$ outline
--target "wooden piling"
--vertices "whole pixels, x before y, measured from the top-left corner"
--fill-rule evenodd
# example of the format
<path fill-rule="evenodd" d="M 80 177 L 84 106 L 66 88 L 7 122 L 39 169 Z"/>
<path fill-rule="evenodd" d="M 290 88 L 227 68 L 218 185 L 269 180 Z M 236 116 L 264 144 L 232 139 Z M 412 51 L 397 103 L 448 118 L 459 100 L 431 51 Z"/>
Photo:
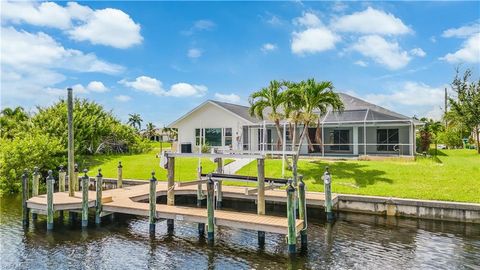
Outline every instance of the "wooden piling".
<path fill-rule="evenodd" d="M 74 189 L 75 191 L 79 191 L 80 182 L 79 173 L 78 164 L 75 164 L 74 167 L 74 174 L 73 178 L 74 182 Z"/>
<path fill-rule="evenodd" d="M 74 176 L 74 140 L 73 117 L 73 92 L 72 88 L 67 88 L 67 107 L 68 137 L 68 167 L 69 189 L 69 196 L 72 197 L 74 196 L 74 179 L 76 179 Z"/>
<path fill-rule="evenodd" d="M 95 185 L 96 191 L 96 200 L 95 219 L 95 223 L 97 224 L 101 224 L 102 203 L 102 194 L 103 180 L 103 176 L 101 173 L 101 169 L 98 169 L 98 173 L 96 177 L 96 181 Z"/>
<path fill-rule="evenodd" d="M 171 206 L 175 205 L 174 189 L 175 165 L 175 158 L 173 157 L 168 157 L 167 166 L 167 205 L 171 205 Z M 167 230 L 168 232 L 172 232 L 174 227 L 174 220 L 172 219 L 167 219 Z"/>
<path fill-rule="evenodd" d="M 89 182 L 89 178 L 87 174 L 88 170 L 84 168 L 84 171 L 83 169 L 84 175 L 82 179 L 82 227 L 84 228 L 88 226 L 88 209 L 89 211 L 88 202 L 88 194 Z"/>
<path fill-rule="evenodd" d="M 289 181 L 289 184 L 286 190 L 287 194 L 287 209 L 288 231 L 287 241 L 288 245 L 288 253 L 291 254 L 295 254 L 296 252 L 296 229 L 295 206 L 295 189 L 292 185 L 292 181 Z"/>
<path fill-rule="evenodd" d="M 223 196 L 222 189 L 222 182 L 223 181 L 219 180 L 217 182 L 217 193 L 216 204 L 216 208 L 219 209 L 222 207 Z M 216 158 L 215 161 L 217 166 L 216 167 L 216 173 L 223 173 L 223 162 L 222 158 Z"/>
<path fill-rule="evenodd" d="M 258 160 L 257 158 L 257 176 L 258 174 L 257 181 L 257 214 L 260 215 L 265 215 L 265 175 L 264 160 L 263 158 L 259 158 Z M 258 231 L 258 240 L 259 246 L 264 246 L 265 242 L 265 232 L 263 231 Z"/>
<path fill-rule="evenodd" d="M 307 241 L 307 218 L 306 197 L 306 189 L 305 184 L 303 181 L 303 175 L 299 175 L 298 179 L 299 181 L 298 186 L 299 218 L 300 219 L 304 221 L 303 226 L 303 228 L 300 232 L 301 242 L 301 246 L 302 250 L 306 250 L 308 246 Z"/>
<path fill-rule="evenodd" d="M 325 201 L 325 209 L 327 221 L 330 222 L 334 220 L 334 215 L 332 210 L 333 206 L 331 188 L 331 175 L 330 175 L 328 166 L 327 166 L 324 173 L 323 178 L 324 183 Z"/>
<path fill-rule="evenodd" d="M 121 161 L 119 161 L 117 169 L 117 176 L 118 174 L 117 182 L 117 188 L 122 188 L 123 186 L 123 167 L 121 163 Z"/>
<path fill-rule="evenodd" d="M 60 165 L 59 174 L 59 192 L 65 192 L 65 185 L 66 173 L 64 169 L 63 165 Z"/>
<path fill-rule="evenodd" d="M 34 171 L 32 175 L 32 197 L 35 197 L 39 195 L 39 178 L 40 180 L 39 168 L 35 166 L 34 169 Z M 37 213 L 34 211 L 32 211 L 32 219 L 35 220 L 37 219 Z"/>
<path fill-rule="evenodd" d="M 28 173 L 26 169 L 25 169 L 22 175 L 22 223 L 24 227 L 28 227 L 29 223 L 29 210 L 27 206 L 27 201 L 29 198 L 29 192 L 28 177 Z"/>
<path fill-rule="evenodd" d="M 150 180 L 149 199 L 149 230 L 150 234 L 155 234 L 156 210 L 156 188 L 157 180 L 155 177 L 155 173 L 153 170 L 151 174 L 152 176 Z"/>
<path fill-rule="evenodd" d="M 52 230 L 53 228 L 54 208 L 53 202 L 54 182 L 53 174 L 52 170 L 48 170 L 48 177 L 46 178 L 47 192 L 47 230 Z"/>
<path fill-rule="evenodd" d="M 214 241 L 214 183 L 211 177 L 211 175 L 208 176 L 207 187 L 207 220 L 208 218 L 207 225 L 207 241 L 212 244 Z"/>
<path fill-rule="evenodd" d="M 202 184 L 198 184 L 197 187 L 197 207 L 201 208 L 202 206 L 202 201 L 204 198 L 202 187 Z M 198 226 L 198 232 L 200 236 L 203 236 L 205 232 L 205 223 L 199 223 Z M 197 180 L 201 180 L 202 168 L 202 166 L 199 166 L 197 170 Z"/>

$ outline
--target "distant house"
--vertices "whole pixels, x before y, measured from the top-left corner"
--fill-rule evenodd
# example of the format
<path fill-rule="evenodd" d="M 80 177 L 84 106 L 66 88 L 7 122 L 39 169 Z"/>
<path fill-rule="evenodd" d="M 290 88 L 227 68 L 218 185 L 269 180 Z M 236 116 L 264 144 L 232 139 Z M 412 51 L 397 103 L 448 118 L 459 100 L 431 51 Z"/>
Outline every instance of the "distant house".
<path fill-rule="evenodd" d="M 423 123 L 411 118 L 346 94 L 339 93 L 346 108 L 342 113 L 331 111 L 320 117 L 317 124 L 308 128 L 308 134 L 300 152 L 303 155 L 338 156 L 389 155 L 412 156 L 415 151 L 415 128 Z M 290 124 L 286 121 L 281 122 L 281 132 L 286 141 L 285 146 L 279 144 L 278 133 L 273 122 L 256 118 L 249 115 L 249 107 L 211 100 L 207 100 L 169 125 L 169 127 L 178 129 L 178 139 L 177 152 L 183 152 L 198 151 L 198 147 L 205 144 L 218 149 L 253 152 L 276 153 L 284 150 L 288 151 L 292 149 L 292 139 L 293 131 Z M 301 126 L 296 133 L 300 137 Z"/>

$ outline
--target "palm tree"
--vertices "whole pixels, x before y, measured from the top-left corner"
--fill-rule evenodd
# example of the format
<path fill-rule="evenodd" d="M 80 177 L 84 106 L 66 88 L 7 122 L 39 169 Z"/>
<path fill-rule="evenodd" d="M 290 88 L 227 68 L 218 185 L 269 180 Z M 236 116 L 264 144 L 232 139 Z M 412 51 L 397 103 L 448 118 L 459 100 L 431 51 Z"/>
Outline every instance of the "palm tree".
<path fill-rule="evenodd" d="M 250 107 L 249 112 L 251 116 L 255 116 L 261 119 L 264 119 L 264 112 L 266 109 L 270 109 L 268 116 L 269 119 L 274 122 L 278 136 L 277 145 L 278 149 L 283 143 L 282 134 L 280 125 L 280 121 L 284 118 L 284 115 L 279 111 L 282 107 L 286 100 L 285 84 L 276 80 L 272 80 L 268 87 L 263 88 L 251 94 L 249 99 Z"/>
<path fill-rule="evenodd" d="M 150 122 L 146 124 L 146 130 L 144 134 L 146 137 L 150 139 L 156 135 L 156 131 L 155 126 L 153 123 Z"/>
<path fill-rule="evenodd" d="M 293 129 L 294 133 L 292 141 L 293 146 L 296 153 L 293 158 L 293 172 L 295 178 L 299 153 L 306 135 L 308 134 L 308 127 L 322 116 L 326 114 L 328 109 L 339 111 L 343 110 L 344 106 L 338 94 L 333 91 L 334 87 L 332 83 L 327 81 L 316 82 L 313 78 L 299 83 L 287 83 L 288 87 L 287 94 L 287 102 L 285 102 L 285 109 L 286 115 L 294 125 Z M 296 142 L 297 138 L 296 133 L 297 127 L 300 122 L 304 126 L 300 134 L 298 145 L 297 147 Z"/>
<path fill-rule="evenodd" d="M 133 114 L 129 114 L 129 120 L 128 118 L 127 124 L 128 124 L 133 127 L 140 131 L 141 127 L 141 122 L 143 122 L 143 120 L 140 116 L 140 115 L 135 113 Z"/>
<path fill-rule="evenodd" d="M 419 120 L 425 123 L 425 124 L 423 128 L 424 131 L 432 135 L 433 135 L 433 139 L 435 147 L 435 156 L 437 155 L 438 133 L 444 130 L 444 126 L 442 122 L 433 120 L 433 119 L 422 118 Z"/>

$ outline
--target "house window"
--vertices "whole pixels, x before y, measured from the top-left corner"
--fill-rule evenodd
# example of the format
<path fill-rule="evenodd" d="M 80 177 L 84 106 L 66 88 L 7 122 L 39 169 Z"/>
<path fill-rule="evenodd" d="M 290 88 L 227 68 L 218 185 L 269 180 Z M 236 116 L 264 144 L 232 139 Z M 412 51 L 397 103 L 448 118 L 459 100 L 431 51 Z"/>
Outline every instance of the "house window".
<path fill-rule="evenodd" d="M 341 151 L 348 151 L 350 150 L 349 139 L 349 130 L 333 130 L 330 134 L 330 144 L 334 144 L 330 146 L 331 151 L 332 150 Z"/>
<path fill-rule="evenodd" d="M 220 128 L 205 128 L 205 144 L 209 146 L 222 146 L 222 129 Z"/>
<path fill-rule="evenodd" d="M 224 131 L 225 133 L 224 134 L 225 146 L 231 146 L 232 144 L 232 128 L 225 128 Z"/>
<path fill-rule="evenodd" d="M 198 146 L 202 143 L 201 142 L 203 135 L 203 129 L 201 129 L 197 128 L 196 130 L 195 128 L 195 145 Z"/>
<path fill-rule="evenodd" d="M 399 130 L 397 129 L 377 129 L 377 151 L 394 151 L 394 146 L 399 143 Z"/>

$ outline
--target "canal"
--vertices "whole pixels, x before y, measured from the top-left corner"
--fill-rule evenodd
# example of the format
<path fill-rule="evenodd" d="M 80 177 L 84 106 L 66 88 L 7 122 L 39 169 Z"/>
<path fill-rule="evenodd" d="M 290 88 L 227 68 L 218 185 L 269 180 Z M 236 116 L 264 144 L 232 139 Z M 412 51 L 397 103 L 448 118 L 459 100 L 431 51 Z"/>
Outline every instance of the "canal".
<path fill-rule="evenodd" d="M 148 231 L 148 219 L 122 215 L 118 215 L 112 220 L 105 218 L 101 226 L 89 225 L 88 229 L 82 230 L 79 221 L 74 224 L 69 224 L 67 219 L 62 220 L 56 219 L 53 232 L 46 232 L 46 221 L 42 215 L 35 223 L 31 221 L 28 229 L 24 230 L 21 223 L 21 196 L 6 196 L 1 197 L 0 236 L 0 269 L 224 269 L 441 269 L 480 269 L 480 225 L 410 219 L 388 218 L 356 214 L 342 214 L 334 224 L 329 224 L 320 218 L 321 211 L 310 212 L 308 225 L 309 251 L 291 258 L 287 255 L 284 236 L 273 234 L 267 234 L 265 248 L 257 247 L 257 231 L 237 230 L 221 227 L 216 230 L 215 246 L 210 246 L 197 233 L 197 224 L 180 222 L 176 222 L 174 234 L 168 235 L 165 221 L 158 221 L 156 236 L 151 237 Z M 248 206 L 243 206 L 247 212 L 256 208 Z"/>

